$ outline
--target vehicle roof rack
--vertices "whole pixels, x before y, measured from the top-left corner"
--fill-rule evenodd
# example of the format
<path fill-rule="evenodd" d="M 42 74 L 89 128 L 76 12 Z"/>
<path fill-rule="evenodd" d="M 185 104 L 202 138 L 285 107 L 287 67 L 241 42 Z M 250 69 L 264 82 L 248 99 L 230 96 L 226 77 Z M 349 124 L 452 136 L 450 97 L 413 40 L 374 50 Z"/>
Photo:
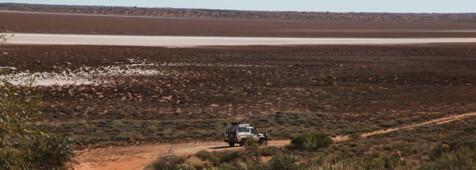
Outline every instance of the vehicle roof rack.
<path fill-rule="evenodd" d="M 250 127 L 250 124 L 240 124 L 237 126 L 242 127 Z"/>
<path fill-rule="evenodd" d="M 231 122 L 231 125 L 233 126 L 237 126 L 242 123 L 240 122 Z"/>

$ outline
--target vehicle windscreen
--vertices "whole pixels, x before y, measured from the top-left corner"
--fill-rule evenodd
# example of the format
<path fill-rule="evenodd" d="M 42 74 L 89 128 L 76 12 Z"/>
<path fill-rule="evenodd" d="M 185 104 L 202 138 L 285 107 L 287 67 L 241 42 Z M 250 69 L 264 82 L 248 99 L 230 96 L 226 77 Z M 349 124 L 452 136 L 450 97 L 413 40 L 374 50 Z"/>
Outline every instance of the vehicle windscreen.
<path fill-rule="evenodd" d="M 253 134 L 257 134 L 256 130 L 255 129 L 251 129 L 251 133 Z"/>
<path fill-rule="evenodd" d="M 249 128 L 245 127 L 239 127 L 238 130 L 238 132 L 250 132 Z"/>
<path fill-rule="evenodd" d="M 229 133 L 235 133 L 236 132 L 235 128 L 236 129 L 235 127 L 228 127 L 227 129 L 226 127 L 226 131 L 227 135 Z"/>

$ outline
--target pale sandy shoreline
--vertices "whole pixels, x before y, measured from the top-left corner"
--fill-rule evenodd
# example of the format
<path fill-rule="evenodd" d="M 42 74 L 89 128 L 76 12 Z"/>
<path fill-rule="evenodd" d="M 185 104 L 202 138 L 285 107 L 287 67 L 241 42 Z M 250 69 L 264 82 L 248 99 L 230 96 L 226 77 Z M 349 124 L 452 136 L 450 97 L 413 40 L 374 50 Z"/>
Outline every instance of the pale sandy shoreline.
<path fill-rule="evenodd" d="M 112 35 L 95 35 L 73 34 L 41 34 L 17 33 L 8 40 L 8 44 L 21 45 L 94 45 L 117 46 L 150 46 L 173 47 L 188 47 L 211 46 L 256 46 L 261 45 L 268 46 L 291 45 L 390 45 L 413 44 L 449 43 L 476 43 L 476 38 L 298 38 L 276 37 L 224 37 L 202 36 L 144 36 Z"/>

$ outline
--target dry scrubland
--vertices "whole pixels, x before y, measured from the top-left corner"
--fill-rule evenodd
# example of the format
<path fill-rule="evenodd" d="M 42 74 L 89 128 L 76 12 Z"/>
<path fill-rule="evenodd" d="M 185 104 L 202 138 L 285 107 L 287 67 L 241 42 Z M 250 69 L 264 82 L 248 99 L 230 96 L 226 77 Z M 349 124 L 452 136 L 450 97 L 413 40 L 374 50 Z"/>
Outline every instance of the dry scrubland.
<path fill-rule="evenodd" d="M 317 150 L 297 149 L 290 146 L 279 148 L 272 146 L 265 146 L 258 149 L 251 149 L 254 147 L 247 147 L 243 150 L 219 152 L 200 151 L 192 155 L 184 156 L 169 156 L 164 159 L 162 158 L 146 167 L 146 169 L 164 169 L 164 162 L 169 168 L 200 169 L 211 167 L 222 169 L 254 169 L 259 170 L 278 169 L 398 169 L 473 169 L 476 153 L 475 133 L 476 127 L 476 117 L 443 124 L 429 124 L 411 129 L 407 129 L 376 135 L 363 139 L 360 133 L 353 133 L 348 140 L 331 144 L 316 136 L 315 142 L 319 144 Z"/>
<path fill-rule="evenodd" d="M 43 94 L 42 110 L 47 128 L 53 131 L 67 134 L 73 137 L 79 145 L 98 144 L 118 144 L 142 142 L 168 142 L 201 140 L 220 140 L 223 122 L 234 120 L 249 121 L 261 129 L 268 128 L 273 139 L 287 139 L 299 133 L 315 131 L 333 135 L 360 133 L 438 118 L 449 115 L 474 111 L 476 100 L 475 46 L 471 44 L 451 45 L 435 45 L 407 46 L 328 46 L 306 47 L 213 47 L 199 49 L 130 47 L 53 46 L 9 46 L 0 63 L 1 67 L 15 67 L 17 72 L 25 72 L 27 67 L 31 72 L 38 72 L 37 80 L 59 79 L 67 77 L 72 80 L 85 79 L 94 83 L 59 86 L 37 86 L 37 92 Z M 120 68 L 114 73 L 100 71 L 111 67 Z M 87 77 L 74 76 L 89 73 Z M 136 70 L 150 71 L 145 73 Z"/>
<path fill-rule="evenodd" d="M 429 14 L 379 13 L 344 13 L 322 12 L 291 12 L 248 11 L 220 10 L 196 9 L 184 9 L 162 8 L 148 8 L 126 7 L 83 6 L 40 5 L 15 4 L 4 3 L 0 5 L 0 10 L 26 11 L 33 12 L 47 12 L 62 13 L 85 14 L 121 15 L 134 16 L 172 17 L 191 18 L 235 19 L 262 20 L 282 20 L 305 21 L 341 21 L 364 22 L 445 22 L 458 22 L 463 23 L 472 22 L 476 22 L 476 14 L 472 13 L 464 14 Z"/>
<path fill-rule="evenodd" d="M 234 120 L 251 123 L 260 131 L 267 129 L 272 140 L 293 138 L 300 134 L 315 132 L 334 137 L 349 135 L 350 140 L 342 141 L 311 151 L 296 150 L 292 148 L 263 147 L 256 150 L 262 156 L 261 163 L 246 150 L 218 152 L 201 152 L 183 157 L 172 157 L 167 163 L 198 168 L 204 167 L 274 169 L 283 167 L 313 169 L 385 169 L 448 169 L 452 168 L 467 169 L 476 168 L 471 163 L 475 161 L 476 117 L 471 117 L 444 124 L 430 124 L 362 138 L 363 133 L 423 122 L 443 117 L 476 111 L 476 44 L 429 44 L 425 45 L 372 46 L 356 45 L 352 46 L 222 47 L 182 48 L 86 46 L 9 46 L 2 49 L 0 68 L 16 73 L 13 83 L 27 80 L 33 76 L 37 79 L 34 93 L 42 94 L 42 128 L 49 132 L 66 134 L 74 139 L 78 148 L 87 148 L 148 143 L 179 143 L 201 141 L 221 141 L 224 123 Z M 0 20 L 14 32 L 100 34 L 224 36 L 333 37 L 476 37 L 474 14 L 417 14 L 321 13 L 233 11 L 88 7 L 17 5 L 0 4 L 0 9 L 36 12 L 61 12 L 79 14 L 100 14 L 97 16 L 0 12 Z M 127 160 L 135 155 L 119 155 L 112 150 L 113 156 L 103 152 L 104 161 Z M 80 157 L 89 165 L 95 165 L 97 160 L 84 149 Z M 103 15 L 154 16 L 141 17 L 99 16 Z M 160 161 L 147 168 L 160 169 Z M 159 17 L 187 17 L 183 18 L 163 18 Z M 447 167 L 454 164 L 460 167 Z"/>

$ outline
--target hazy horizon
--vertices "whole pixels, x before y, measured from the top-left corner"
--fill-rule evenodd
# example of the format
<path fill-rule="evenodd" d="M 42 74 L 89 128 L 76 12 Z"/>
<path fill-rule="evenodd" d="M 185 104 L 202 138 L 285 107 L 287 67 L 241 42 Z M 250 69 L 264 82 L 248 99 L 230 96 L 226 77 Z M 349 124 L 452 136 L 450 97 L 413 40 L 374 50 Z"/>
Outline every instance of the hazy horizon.
<path fill-rule="evenodd" d="M 62 0 L 20 0 L 13 2 L 10 0 L 0 0 L 0 3 L 18 3 L 33 4 L 56 5 L 98 6 L 134 7 L 157 8 L 174 8 L 197 9 L 235 10 L 262 11 L 288 11 L 311 12 L 352 12 L 385 13 L 475 13 L 476 1 L 466 0 L 455 0 L 450 2 L 441 0 L 431 1 L 427 0 L 415 1 L 407 0 L 386 2 L 379 0 L 364 0 L 362 1 L 340 0 L 329 2 L 324 2 L 308 0 L 299 0 L 291 2 L 280 0 L 271 1 L 271 0 L 254 1 L 250 0 L 234 1 L 206 0 L 198 2 L 194 0 L 186 0 L 178 1 L 168 0 L 162 1 L 146 0 L 128 1 L 106 0 L 99 1 L 91 0 L 76 1 Z"/>

